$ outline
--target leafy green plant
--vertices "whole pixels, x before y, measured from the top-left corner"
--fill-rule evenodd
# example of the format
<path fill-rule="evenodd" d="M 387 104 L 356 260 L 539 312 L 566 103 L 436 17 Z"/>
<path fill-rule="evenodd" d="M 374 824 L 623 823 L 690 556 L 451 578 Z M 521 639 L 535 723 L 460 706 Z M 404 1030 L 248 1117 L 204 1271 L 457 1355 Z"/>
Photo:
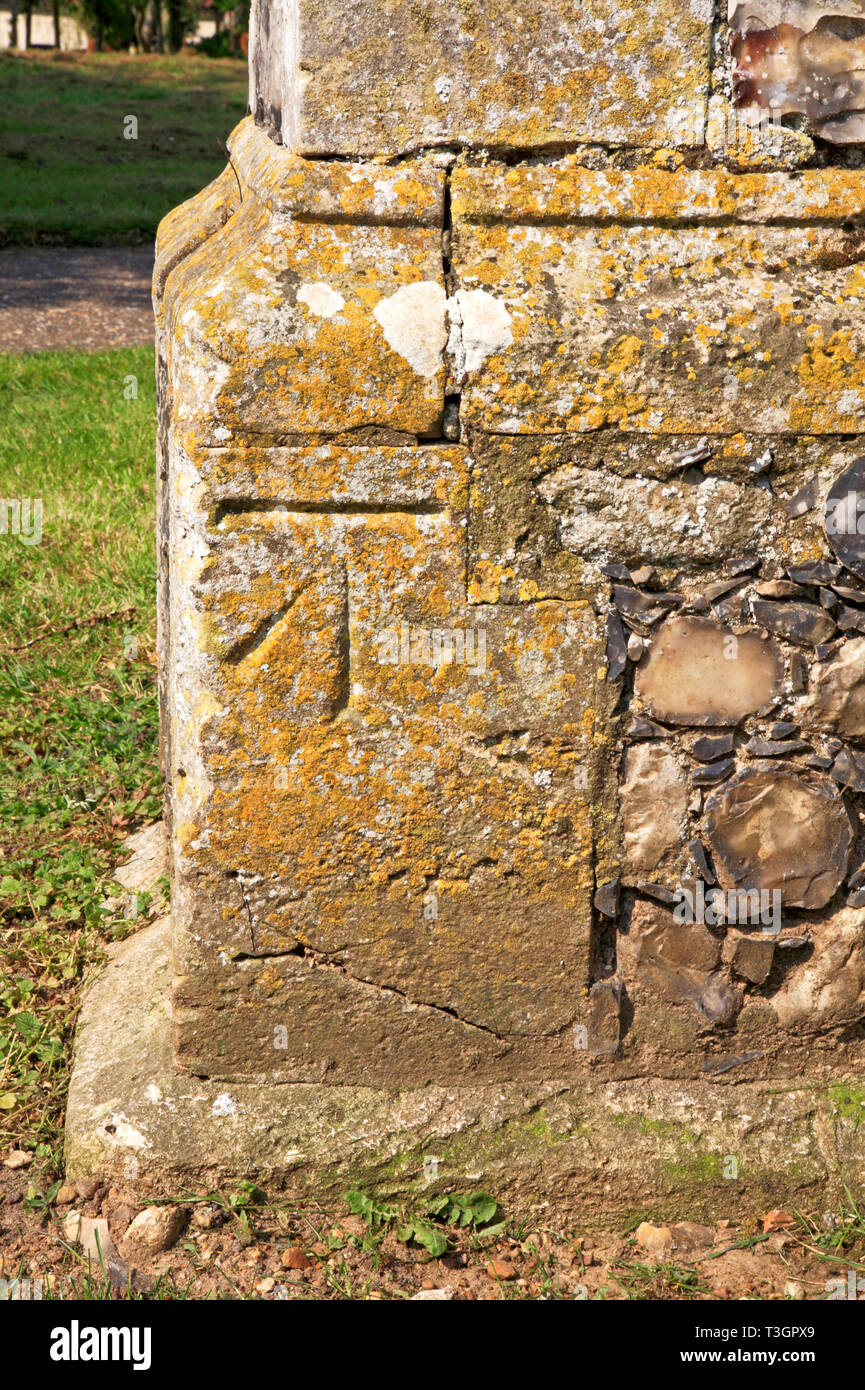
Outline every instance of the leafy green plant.
<path fill-rule="evenodd" d="M 415 1244 L 426 1250 L 432 1257 L 439 1258 L 446 1253 L 450 1243 L 447 1227 L 488 1236 L 500 1235 L 506 1223 L 490 1224 L 498 1211 L 498 1202 L 486 1193 L 480 1192 L 468 1195 L 450 1194 L 429 1199 L 407 1213 L 386 1205 L 360 1191 L 352 1191 L 345 1194 L 345 1200 L 351 1212 L 365 1220 L 372 1232 L 396 1224 L 395 1233 L 399 1241 L 405 1244 Z"/>

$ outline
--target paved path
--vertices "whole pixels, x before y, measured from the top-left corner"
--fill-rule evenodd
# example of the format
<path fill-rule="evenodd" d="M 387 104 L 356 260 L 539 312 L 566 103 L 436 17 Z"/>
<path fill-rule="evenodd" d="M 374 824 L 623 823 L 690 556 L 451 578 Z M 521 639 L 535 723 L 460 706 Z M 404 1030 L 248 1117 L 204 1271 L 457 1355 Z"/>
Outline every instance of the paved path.
<path fill-rule="evenodd" d="M 113 247 L 80 249 L 50 248 L 0 250 L 0 354 L 74 348 L 88 351 L 153 343 L 153 319 L 150 298 L 153 252 L 151 247 Z"/>

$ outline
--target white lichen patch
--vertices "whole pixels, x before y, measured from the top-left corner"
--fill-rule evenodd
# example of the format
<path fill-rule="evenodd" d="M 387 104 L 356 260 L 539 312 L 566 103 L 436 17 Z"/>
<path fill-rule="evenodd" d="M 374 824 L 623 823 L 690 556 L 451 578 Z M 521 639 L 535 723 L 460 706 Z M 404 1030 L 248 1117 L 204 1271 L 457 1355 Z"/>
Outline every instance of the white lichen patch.
<path fill-rule="evenodd" d="M 432 378 L 443 367 L 443 355 L 447 340 L 446 309 L 446 296 L 443 287 L 434 281 L 423 281 L 403 286 L 393 295 L 380 301 L 373 312 L 391 349 L 404 359 L 417 374 L 426 379 Z"/>
<path fill-rule="evenodd" d="M 448 304 L 451 320 L 451 330 L 448 347 L 455 361 L 456 376 L 460 377 L 478 370 L 491 355 L 504 350 L 513 343 L 512 318 L 504 302 L 486 291 L 480 290 L 460 290 Z"/>
<path fill-rule="evenodd" d="M 329 319 L 333 317 L 344 307 L 345 301 L 341 295 L 325 283 L 321 282 L 302 284 L 297 293 L 297 301 L 307 306 L 313 314 L 321 318 Z"/>

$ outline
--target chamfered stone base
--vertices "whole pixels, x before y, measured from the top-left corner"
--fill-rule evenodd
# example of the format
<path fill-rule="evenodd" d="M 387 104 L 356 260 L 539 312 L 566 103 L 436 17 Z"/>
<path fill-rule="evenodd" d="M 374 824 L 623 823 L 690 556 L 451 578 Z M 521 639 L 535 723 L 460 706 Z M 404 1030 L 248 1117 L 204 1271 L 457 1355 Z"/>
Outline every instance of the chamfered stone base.
<path fill-rule="evenodd" d="M 514 1215 L 548 1207 L 560 1218 L 617 1225 L 635 1215 L 730 1218 L 794 1200 L 818 1211 L 847 1185 L 857 1198 L 865 1186 L 865 1084 L 822 1070 L 796 1084 L 645 1081 L 486 1085 L 473 1088 L 380 1089 L 304 1084 L 229 1084 L 175 1072 L 171 1061 L 170 926 L 166 917 L 122 943 L 87 992 L 78 1029 L 66 1124 L 66 1159 L 69 1178 L 96 1175 L 154 1193 L 211 1190 L 233 1179 L 253 1178 L 265 1187 L 334 1204 L 352 1187 L 407 1199 L 419 1192 L 488 1190 Z"/>

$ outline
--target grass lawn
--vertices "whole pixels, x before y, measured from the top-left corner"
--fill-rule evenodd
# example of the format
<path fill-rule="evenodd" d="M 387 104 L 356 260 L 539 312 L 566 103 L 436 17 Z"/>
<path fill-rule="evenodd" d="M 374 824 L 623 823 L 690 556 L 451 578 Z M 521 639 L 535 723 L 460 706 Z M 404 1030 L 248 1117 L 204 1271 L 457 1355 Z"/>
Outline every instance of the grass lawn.
<path fill-rule="evenodd" d="M 247 65 L 239 60 L 154 55 L 51 53 L 0 56 L 0 245 L 31 244 L 90 245 L 150 241 L 162 216 L 210 182 L 226 164 L 220 145 L 247 109 Z M 129 116 L 137 117 L 138 139 L 124 139 L 124 121 Z"/>
<path fill-rule="evenodd" d="M 105 942 L 127 929 L 119 900 L 116 914 L 101 909 L 120 843 L 135 825 L 157 818 L 161 808 L 156 751 L 156 677 L 154 639 L 154 411 L 153 352 L 142 347 L 96 354 L 54 353 L 0 358 L 0 498 L 42 498 L 42 542 L 30 546 L 13 534 L 0 535 L 0 1011 L 0 1152 L 13 1142 L 35 1150 L 46 1181 L 59 1171 L 61 1129 L 78 987 Z"/>

